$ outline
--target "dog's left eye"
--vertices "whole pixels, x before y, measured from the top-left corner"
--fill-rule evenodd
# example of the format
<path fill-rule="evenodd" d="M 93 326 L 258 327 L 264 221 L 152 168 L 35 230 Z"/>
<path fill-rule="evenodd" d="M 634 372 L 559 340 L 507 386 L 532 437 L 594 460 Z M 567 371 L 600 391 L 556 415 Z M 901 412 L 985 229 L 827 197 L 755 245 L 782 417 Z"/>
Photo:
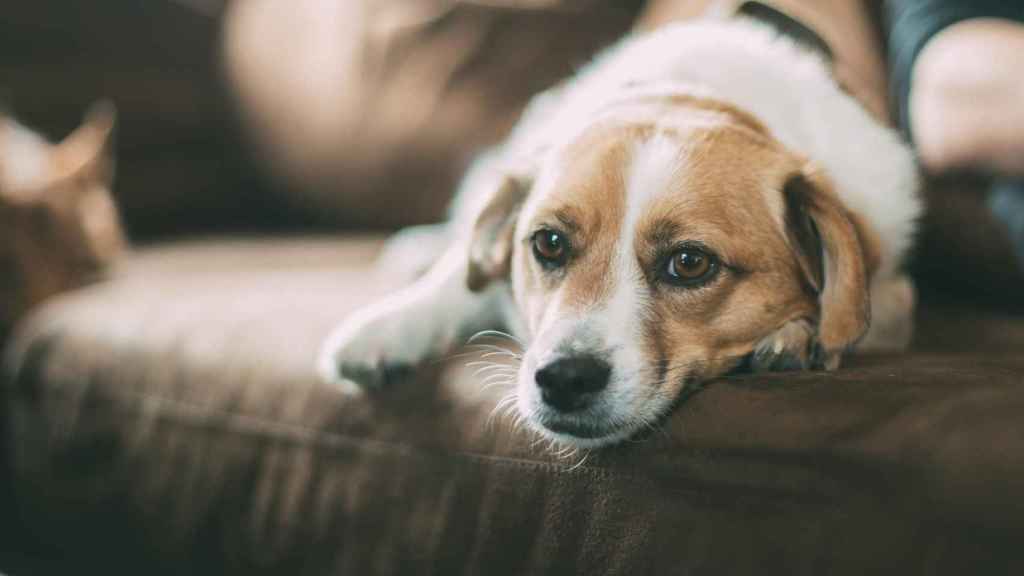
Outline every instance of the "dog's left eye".
<path fill-rule="evenodd" d="M 568 239 L 561 233 L 553 230 L 543 229 L 534 233 L 532 239 L 532 245 L 535 258 L 544 266 L 551 268 L 558 267 L 564 264 L 567 258 L 569 250 L 569 244 Z"/>
<path fill-rule="evenodd" d="M 687 247 L 678 250 L 672 254 L 665 265 L 665 277 L 673 284 L 685 286 L 691 286 L 705 282 L 713 276 L 718 268 L 718 263 L 714 256 L 698 248 Z"/>

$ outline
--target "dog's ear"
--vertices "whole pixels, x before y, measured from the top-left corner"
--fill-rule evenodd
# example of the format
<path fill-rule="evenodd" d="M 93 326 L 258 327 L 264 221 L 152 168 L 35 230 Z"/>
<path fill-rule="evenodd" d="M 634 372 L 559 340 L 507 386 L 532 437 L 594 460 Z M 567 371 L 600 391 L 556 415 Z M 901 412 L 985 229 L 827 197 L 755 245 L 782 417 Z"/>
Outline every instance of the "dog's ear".
<path fill-rule="evenodd" d="M 515 223 L 520 209 L 528 194 L 533 178 L 524 170 L 504 170 L 488 179 L 488 189 L 474 223 L 469 248 L 469 259 L 467 285 L 472 292 L 479 292 L 494 280 L 508 278 L 513 248 Z"/>
<path fill-rule="evenodd" d="M 870 304 L 868 288 L 869 256 L 862 234 L 857 227 L 857 220 L 847 211 L 823 174 L 809 166 L 788 178 L 783 190 L 786 207 L 786 233 L 807 283 L 808 289 L 817 295 L 819 307 L 815 365 L 829 369 L 837 368 L 842 353 L 865 333 L 870 321 Z"/>

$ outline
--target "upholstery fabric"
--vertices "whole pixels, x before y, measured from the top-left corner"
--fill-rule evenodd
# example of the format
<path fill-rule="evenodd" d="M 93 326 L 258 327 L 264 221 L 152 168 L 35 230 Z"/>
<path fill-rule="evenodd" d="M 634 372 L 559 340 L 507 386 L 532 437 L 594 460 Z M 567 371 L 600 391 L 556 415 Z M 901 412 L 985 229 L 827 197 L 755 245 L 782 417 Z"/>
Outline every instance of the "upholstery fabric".
<path fill-rule="evenodd" d="M 0 502 L 0 520 L 14 533 L 38 546 L 49 567 L 39 573 L 228 574 L 996 574 L 1020 573 L 1019 537 L 1024 527 L 1024 319 L 964 308 L 929 309 L 921 317 L 914 351 L 902 356 L 851 358 L 839 372 L 726 377 L 692 396 L 648 436 L 605 451 L 559 453 L 493 410 L 504 390 L 482 390 L 461 356 L 427 367 L 409 381 L 371 397 L 318 384 L 312 370 L 318 343 L 336 321 L 389 287 L 367 268 L 379 245 L 375 239 L 293 238 L 181 242 L 137 251 L 108 282 L 53 301 L 38 312 L 8 348 L 0 409 L 10 494 Z"/>

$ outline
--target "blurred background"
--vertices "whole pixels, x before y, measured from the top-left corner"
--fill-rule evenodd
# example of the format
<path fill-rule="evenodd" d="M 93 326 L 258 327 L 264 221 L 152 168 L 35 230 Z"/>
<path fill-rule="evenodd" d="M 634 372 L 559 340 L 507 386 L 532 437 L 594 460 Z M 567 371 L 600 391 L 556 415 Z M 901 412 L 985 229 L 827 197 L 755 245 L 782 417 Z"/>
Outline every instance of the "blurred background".
<path fill-rule="evenodd" d="M 81 123 L 84 110 L 97 99 L 111 99 L 120 115 L 116 136 L 117 173 L 115 195 L 131 237 L 143 241 L 182 232 L 277 223 L 293 218 L 268 188 L 240 144 L 236 122 L 229 103 L 218 58 L 221 22 L 226 4 L 218 0 L 69 2 L 57 0 L 0 3 L 0 98 L 19 121 L 55 141 L 61 139 Z"/>
<path fill-rule="evenodd" d="M 81 123 L 84 111 L 96 100 L 109 99 L 117 107 L 114 196 L 129 238 L 137 244 L 193 233 L 383 230 L 440 219 L 462 171 L 478 150 L 501 139 L 529 97 L 579 68 L 596 51 L 661 9 L 685 13 L 691 3 L 675 1 L 525 0 L 385 0 L 341 2 L 330 0 L 106 0 L 102 2 L 33 1 L 0 3 L 0 103 L 21 122 L 57 142 Z M 988 217 L 986 178 L 959 171 L 929 183 L 930 210 L 915 266 L 940 284 L 964 288 L 1020 286 L 1021 276 L 1003 230 Z M 866 12 L 879 19 L 881 2 L 870 1 Z M 871 37 L 882 46 L 884 33 L 877 21 Z"/>
<path fill-rule="evenodd" d="M 41 0 L 30 2 L 5 2 L 0 8 L 0 98 L 19 121 L 56 141 L 80 124 L 84 110 L 97 99 L 111 99 L 118 110 L 115 195 L 130 237 L 140 243 L 180 233 L 253 229 L 326 227 L 388 228 L 440 218 L 454 182 L 471 153 L 500 137 L 528 96 L 570 72 L 592 52 L 628 27 L 639 3 L 625 2 L 595 10 L 580 8 L 496 10 L 484 3 L 455 10 L 450 2 L 381 2 L 172 0 L 81 2 Z M 388 201 L 376 194 L 401 187 L 407 190 Z"/>

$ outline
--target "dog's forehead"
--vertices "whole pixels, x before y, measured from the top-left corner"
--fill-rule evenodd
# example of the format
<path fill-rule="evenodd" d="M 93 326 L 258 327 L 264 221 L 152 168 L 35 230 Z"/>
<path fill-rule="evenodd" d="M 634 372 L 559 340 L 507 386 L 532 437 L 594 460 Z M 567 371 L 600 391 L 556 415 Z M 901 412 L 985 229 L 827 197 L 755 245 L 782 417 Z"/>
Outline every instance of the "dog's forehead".
<path fill-rule="evenodd" d="M 792 162 L 777 143 L 764 134 L 722 119 L 721 115 L 698 115 L 683 121 L 657 121 L 609 122 L 594 125 L 563 146 L 550 160 L 545 184 L 531 203 L 530 217 L 569 220 L 584 234 L 618 234 L 629 220 L 655 225 L 659 219 L 687 220 L 696 225 L 715 224 L 729 232 L 733 228 L 751 224 L 748 219 L 767 216 L 779 222 L 783 203 L 765 191 L 778 187 Z"/>

